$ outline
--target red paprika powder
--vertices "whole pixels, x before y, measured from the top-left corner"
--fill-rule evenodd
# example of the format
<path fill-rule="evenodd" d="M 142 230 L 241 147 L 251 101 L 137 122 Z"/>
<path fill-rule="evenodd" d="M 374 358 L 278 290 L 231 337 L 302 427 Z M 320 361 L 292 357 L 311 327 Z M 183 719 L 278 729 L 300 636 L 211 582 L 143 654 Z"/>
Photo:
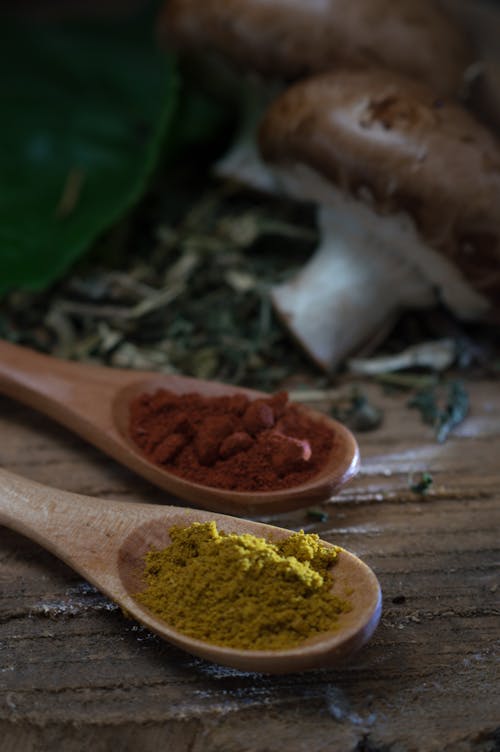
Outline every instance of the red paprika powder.
<path fill-rule="evenodd" d="M 288 401 L 287 392 L 280 392 L 268 397 L 251 400 L 242 394 L 218 397 L 205 397 L 197 393 L 178 395 L 161 388 L 153 394 L 145 393 L 134 399 L 130 406 L 129 432 L 131 437 L 149 460 L 171 472 L 189 480 L 209 486 L 238 491 L 270 491 L 299 485 L 317 474 L 326 462 L 331 450 L 334 438 L 332 430 L 323 422 L 314 420 Z"/>

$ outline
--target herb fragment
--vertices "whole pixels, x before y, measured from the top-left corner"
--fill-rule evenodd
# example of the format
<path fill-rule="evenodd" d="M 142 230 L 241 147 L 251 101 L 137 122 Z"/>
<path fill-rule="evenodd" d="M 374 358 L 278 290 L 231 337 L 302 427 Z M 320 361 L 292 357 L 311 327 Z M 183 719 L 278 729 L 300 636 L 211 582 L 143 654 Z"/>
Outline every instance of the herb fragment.
<path fill-rule="evenodd" d="M 321 522 L 326 522 L 329 517 L 328 513 L 322 510 L 313 508 L 307 510 L 307 516 L 309 519 Z"/>
<path fill-rule="evenodd" d="M 410 484 L 410 489 L 415 493 L 422 494 L 426 494 L 433 482 L 433 476 L 428 472 L 423 472 L 420 481 L 414 484 Z"/>
<path fill-rule="evenodd" d="M 449 384 L 445 404 L 441 407 L 439 403 L 439 396 L 436 388 L 428 388 L 421 390 L 409 401 L 408 406 L 417 408 L 421 412 L 422 419 L 425 423 L 434 426 L 437 441 L 442 444 L 448 437 L 451 431 L 464 420 L 468 412 L 469 404 L 469 397 L 461 381 L 454 381 Z"/>
<path fill-rule="evenodd" d="M 378 408 L 369 402 L 368 398 L 357 388 L 354 388 L 351 393 L 349 404 L 346 406 L 336 406 L 332 409 L 331 413 L 333 417 L 344 423 L 353 430 L 362 431 L 368 431 L 373 430 L 379 427 L 383 418 L 383 412 Z"/>

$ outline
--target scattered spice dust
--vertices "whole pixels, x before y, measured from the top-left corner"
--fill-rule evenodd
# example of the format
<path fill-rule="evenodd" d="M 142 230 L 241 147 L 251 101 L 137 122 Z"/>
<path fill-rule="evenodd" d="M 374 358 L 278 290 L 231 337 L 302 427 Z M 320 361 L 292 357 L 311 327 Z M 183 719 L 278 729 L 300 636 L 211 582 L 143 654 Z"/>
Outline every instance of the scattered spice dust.
<path fill-rule="evenodd" d="M 292 487 L 307 481 L 321 471 L 329 456 L 336 437 L 328 425 L 320 420 L 314 420 L 296 406 L 289 404 L 287 392 L 279 392 L 268 397 L 252 400 L 241 394 L 218 397 L 204 397 L 197 393 L 178 395 L 164 389 L 160 389 L 154 393 L 144 393 L 131 401 L 129 429 L 130 436 L 152 462 L 181 477 L 208 486 L 237 491 L 268 491 Z"/>
<path fill-rule="evenodd" d="M 332 594 L 333 579 L 330 570 L 338 560 L 339 548 L 324 546 L 316 534 L 294 533 L 282 540 L 269 541 L 251 534 L 227 534 L 217 529 L 215 521 L 194 524 L 187 527 L 175 527 L 170 530 L 171 545 L 162 550 L 150 550 L 146 555 L 143 575 L 146 583 L 144 591 L 135 596 L 139 602 L 176 629 L 192 637 L 216 644 L 241 649 L 284 649 L 294 647 L 311 637 L 335 629 L 340 615 L 352 609 L 351 603 Z"/>

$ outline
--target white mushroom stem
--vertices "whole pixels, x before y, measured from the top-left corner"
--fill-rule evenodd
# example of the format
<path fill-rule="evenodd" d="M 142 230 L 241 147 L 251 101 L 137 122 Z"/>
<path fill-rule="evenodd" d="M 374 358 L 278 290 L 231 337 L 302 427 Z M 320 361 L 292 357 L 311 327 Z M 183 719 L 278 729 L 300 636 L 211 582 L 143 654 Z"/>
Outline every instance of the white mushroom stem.
<path fill-rule="evenodd" d="M 265 165 L 260 155 L 257 145 L 256 133 L 263 115 L 269 104 L 277 95 L 281 87 L 278 83 L 272 84 L 253 77 L 247 76 L 246 80 L 241 80 L 239 85 L 238 108 L 239 123 L 233 142 L 228 150 L 214 165 L 214 174 L 221 178 L 235 181 L 262 192 L 271 193 L 276 193 L 276 182 L 273 174 L 269 167 Z"/>
<path fill-rule="evenodd" d="M 439 293 L 452 309 L 467 317 L 475 317 L 487 304 L 467 283 L 452 265 L 422 240 L 412 220 L 407 214 L 381 215 L 369 204 L 370 194 L 358 199 L 346 196 L 309 168 L 298 165 L 278 173 L 286 192 L 296 197 L 306 195 L 320 204 L 318 219 L 321 240 L 318 248 L 306 266 L 292 279 L 274 288 L 271 295 L 274 307 L 291 332 L 311 357 L 325 370 L 333 370 L 350 354 L 355 352 L 372 337 L 403 308 L 424 308 L 436 304 Z"/>
<path fill-rule="evenodd" d="M 359 211 L 346 212 L 343 207 L 339 212 L 329 207 L 321 207 L 319 213 L 321 242 L 313 257 L 294 279 L 275 288 L 272 293 L 273 305 L 292 333 L 312 358 L 325 370 L 332 370 L 349 354 L 355 351 L 372 337 L 404 306 L 425 307 L 435 303 L 435 295 L 430 285 L 409 262 L 398 254 L 398 232 L 394 221 L 389 233 L 374 232 L 373 226 L 368 226 L 360 221 Z"/>

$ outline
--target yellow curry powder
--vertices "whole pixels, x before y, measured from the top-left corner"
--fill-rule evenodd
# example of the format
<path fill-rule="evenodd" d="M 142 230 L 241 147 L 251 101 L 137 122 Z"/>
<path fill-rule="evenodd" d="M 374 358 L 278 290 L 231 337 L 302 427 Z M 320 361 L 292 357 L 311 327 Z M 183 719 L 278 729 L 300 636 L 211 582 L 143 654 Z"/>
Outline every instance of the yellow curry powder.
<path fill-rule="evenodd" d="M 175 527 L 170 530 L 171 545 L 162 550 L 151 550 L 146 554 L 144 576 L 148 587 L 136 596 L 141 603 L 174 628 L 194 638 L 229 647 L 247 649 L 281 649 L 293 647 L 319 633 L 332 630 L 339 615 L 350 610 L 350 604 L 331 593 L 332 579 L 329 569 L 338 558 L 338 549 L 324 547 L 316 534 L 295 533 L 283 540 L 269 541 L 250 534 L 226 534 L 217 529 L 214 521 L 205 523 L 196 523 L 184 528 Z"/>

